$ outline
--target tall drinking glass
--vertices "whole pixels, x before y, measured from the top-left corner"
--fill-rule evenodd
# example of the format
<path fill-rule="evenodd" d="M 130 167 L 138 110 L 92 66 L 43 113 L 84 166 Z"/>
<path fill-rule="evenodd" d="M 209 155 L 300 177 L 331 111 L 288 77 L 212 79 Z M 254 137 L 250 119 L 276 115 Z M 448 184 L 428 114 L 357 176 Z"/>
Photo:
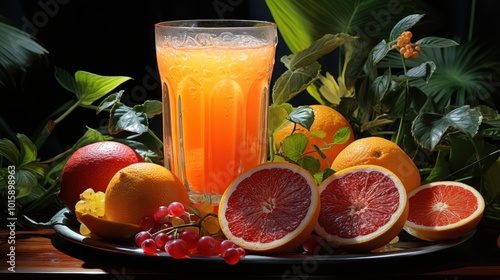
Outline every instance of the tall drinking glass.
<path fill-rule="evenodd" d="M 213 204 L 217 204 L 220 197 L 231 182 L 241 173 L 267 160 L 267 111 L 269 103 L 270 80 L 274 63 L 277 36 L 276 25 L 270 22 L 241 20 L 183 20 L 157 23 L 155 29 L 156 54 L 162 87 L 163 117 L 163 133 L 165 164 L 185 185 L 194 201 L 208 200 Z"/>

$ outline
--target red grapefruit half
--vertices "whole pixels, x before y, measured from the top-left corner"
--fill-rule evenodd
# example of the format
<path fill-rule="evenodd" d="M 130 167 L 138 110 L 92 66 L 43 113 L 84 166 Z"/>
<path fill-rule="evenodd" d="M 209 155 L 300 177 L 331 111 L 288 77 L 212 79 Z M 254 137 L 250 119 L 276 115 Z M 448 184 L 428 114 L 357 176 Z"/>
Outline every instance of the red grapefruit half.
<path fill-rule="evenodd" d="M 221 229 L 227 238 L 246 250 L 263 254 L 274 254 L 291 252 L 297 249 L 308 237 L 312 233 L 319 214 L 319 193 L 314 178 L 304 169 L 296 165 L 288 163 L 268 162 L 255 167 L 240 176 L 230 184 L 222 196 L 219 207 L 218 216 Z"/>
<path fill-rule="evenodd" d="M 349 251 L 366 252 L 379 248 L 387 244 L 400 233 L 403 227 L 408 214 L 407 194 L 404 185 L 394 173 L 386 168 L 374 165 L 361 165 L 351 167 L 338 171 L 323 181 L 319 186 L 321 210 L 315 230 L 318 235 L 328 242 Z"/>
<path fill-rule="evenodd" d="M 404 228 L 406 232 L 420 239 L 424 240 L 437 242 L 455 239 L 464 236 L 475 228 L 481 220 L 485 207 L 485 203 L 481 194 L 473 187 L 463 183 L 454 181 L 439 181 L 425 184 L 415 189 L 408 194 L 409 198 L 409 214 Z"/>

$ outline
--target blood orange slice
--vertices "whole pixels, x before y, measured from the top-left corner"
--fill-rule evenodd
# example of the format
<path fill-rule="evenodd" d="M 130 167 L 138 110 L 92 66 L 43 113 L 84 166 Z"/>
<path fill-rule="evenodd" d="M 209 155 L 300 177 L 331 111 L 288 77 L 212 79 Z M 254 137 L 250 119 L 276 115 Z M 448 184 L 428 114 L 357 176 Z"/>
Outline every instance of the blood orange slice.
<path fill-rule="evenodd" d="M 319 192 L 314 179 L 307 171 L 296 165 L 288 163 L 267 162 L 251 169 L 234 180 L 222 195 L 219 206 L 218 216 L 221 229 L 227 238 L 246 250 L 263 254 L 273 254 L 291 252 L 297 249 L 308 237 L 312 232 L 319 216 Z"/>
<path fill-rule="evenodd" d="M 404 226 L 408 213 L 407 193 L 403 184 L 393 172 L 383 167 L 372 165 L 360 165 L 351 167 L 338 171 L 323 181 L 319 186 L 321 210 L 315 229 L 316 233 L 328 242 L 350 251 L 370 251 L 384 246 L 397 236 Z"/>
<path fill-rule="evenodd" d="M 422 185 L 409 193 L 409 215 L 404 228 L 406 232 L 420 239 L 435 242 L 450 240 L 462 237 L 471 231 L 477 226 L 481 219 L 485 208 L 485 203 L 481 194 L 471 186 L 460 182 L 450 181 L 441 181 Z"/>

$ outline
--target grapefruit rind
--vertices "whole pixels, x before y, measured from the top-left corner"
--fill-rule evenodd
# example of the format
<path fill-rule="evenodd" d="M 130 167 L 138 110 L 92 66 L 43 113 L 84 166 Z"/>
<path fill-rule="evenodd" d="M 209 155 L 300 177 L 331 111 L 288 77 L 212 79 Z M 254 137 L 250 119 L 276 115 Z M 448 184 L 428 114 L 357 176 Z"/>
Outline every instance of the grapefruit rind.
<path fill-rule="evenodd" d="M 335 173 L 320 184 L 319 188 L 321 200 L 322 211 L 319 216 L 326 215 L 325 211 L 327 205 L 332 202 L 325 201 L 321 195 L 327 188 L 331 188 L 334 181 L 344 178 L 349 175 L 358 172 L 380 172 L 393 181 L 398 193 L 398 206 L 396 210 L 385 224 L 381 226 L 374 232 L 364 235 L 351 238 L 346 238 L 342 237 L 337 234 L 327 232 L 325 228 L 320 222 L 321 216 L 315 227 L 315 231 L 318 235 L 331 244 L 342 249 L 353 252 L 368 252 L 384 246 L 391 242 L 401 231 L 407 218 L 409 209 L 407 201 L 408 201 L 406 189 L 400 179 L 390 170 L 380 166 L 372 165 L 360 165 L 346 168 Z"/>
<path fill-rule="evenodd" d="M 220 227 L 226 238 L 248 251 L 265 255 L 287 253 L 295 251 L 307 238 L 313 231 L 319 215 L 319 192 L 314 178 L 307 171 L 296 165 L 283 162 L 267 162 L 253 168 L 237 177 L 230 185 L 223 194 L 220 201 L 218 215 Z M 240 192 L 239 187 L 242 182 L 249 179 L 252 175 L 266 169 L 285 169 L 301 176 L 310 190 L 310 197 L 304 197 L 303 202 L 310 200 L 310 205 L 301 222 L 296 228 L 279 239 L 267 243 L 250 241 L 235 235 L 231 230 L 231 222 L 227 219 L 226 214 L 229 208 L 237 208 L 227 205 L 231 196 Z M 257 197 L 265 199 L 264 193 L 268 193 L 275 186 L 262 185 L 250 191 L 262 193 Z M 261 227 L 260 234 L 272 233 L 273 226 L 269 224 Z M 242 212 L 241 219 L 249 216 Z M 286 211 L 291 209 L 278 209 L 282 211 Z M 249 222 L 249 218 L 242 222 Z M 261 188 L 266 186 L 267 190 Z M 239 209 L 245 209 L 240 206 Z M 291 217 L 293 216 L 293 212 L 291 212 Z"/>
<path fill-rule="evenodd" d="M 485 207 L 485 201 L 481 194 L 473 187 L 463 183 L 455 181 L 439 181 L 425 184 L 415 189 L 408 194 L 409 199 L 417 193 L 422 190 L 436 186 L 445 185 L 450 185 L 463 188 L 471 192 L 477 199 L 477 207 L 471 215 L 457 222 L 441 226 L 428 226 L 419 224 L 412 222 L 410 216 L 407 220 L 404 226 L 404 230 L 409 234 L 419 239 L 434 242 L 441 242 L 456 239 L 464 236 L 477 227 L 483 215 Z"/>

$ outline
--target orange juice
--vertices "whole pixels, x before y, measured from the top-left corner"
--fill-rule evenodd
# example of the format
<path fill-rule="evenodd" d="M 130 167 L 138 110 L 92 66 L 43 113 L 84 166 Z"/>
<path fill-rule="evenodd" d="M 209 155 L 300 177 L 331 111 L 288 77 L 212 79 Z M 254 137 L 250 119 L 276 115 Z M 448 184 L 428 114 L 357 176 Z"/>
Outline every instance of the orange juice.
<path fill-rule="evenodd" d="M 174 47 L 168 44 L 157 44 L 157 59 L 162 85 L 165 161 L 167 167 L 179 176 L 192 194 L 221 195 L 236 176 L 252 167 L 264 162 L 267 157 L 267 111 L 269 100 L 269 84 L 274 62 L 275 44 L 262 44 L 255 46 L 232 46 Z"/>

